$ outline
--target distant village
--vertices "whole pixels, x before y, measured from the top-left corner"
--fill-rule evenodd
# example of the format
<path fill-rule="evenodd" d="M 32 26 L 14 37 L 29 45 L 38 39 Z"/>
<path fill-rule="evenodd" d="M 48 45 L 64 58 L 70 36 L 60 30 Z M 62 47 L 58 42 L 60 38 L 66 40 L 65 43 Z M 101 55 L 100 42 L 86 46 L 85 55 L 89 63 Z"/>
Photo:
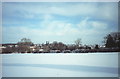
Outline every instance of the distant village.
<path fill-rule="evenodd" d="M 95 45 L 82 45 L 81 43 L 81 39 L 76 39 L 74 44 L 63 44 L 65 43 L 55 41 L 51 43 L 48 42 L 50 41 L 46 41 L 46 43 L 44 44 L 36 44 L 32 43 L 30 39 L 26 38 L 22 38 L 21 41 L 20 41 L 17 43 L 11 43 L 1 44 L 0 47 L 0 53 L 2 54 L 17 53 L 87 53 L 102 52 L 120 52 L 120 32 L 113 32 L 115 33 L 108 34 L 104 39 L 104 45 L 101 46 L 97 44 Z"/>

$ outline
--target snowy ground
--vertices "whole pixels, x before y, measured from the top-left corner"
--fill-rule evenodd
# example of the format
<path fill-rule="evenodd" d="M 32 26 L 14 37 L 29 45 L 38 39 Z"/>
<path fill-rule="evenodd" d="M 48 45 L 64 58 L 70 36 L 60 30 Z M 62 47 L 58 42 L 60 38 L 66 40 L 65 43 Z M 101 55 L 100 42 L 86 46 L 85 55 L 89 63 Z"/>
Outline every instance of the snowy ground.
<path fill-rule="evenodd" d="M 118 77 L 118 53 L 84 53 L 72 53 L 66 54 L 60 53 L 58 54 L 52 53 L 48 54 L 2 54 L 2 74 L 3 77 Z"/>

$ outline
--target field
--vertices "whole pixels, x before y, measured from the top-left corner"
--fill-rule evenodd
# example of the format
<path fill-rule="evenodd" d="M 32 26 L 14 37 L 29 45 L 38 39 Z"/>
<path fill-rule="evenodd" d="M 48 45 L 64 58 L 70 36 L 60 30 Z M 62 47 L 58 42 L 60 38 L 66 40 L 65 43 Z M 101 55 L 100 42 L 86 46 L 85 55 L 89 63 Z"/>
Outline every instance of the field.
<path fill-rule="evenodd" d="M 60 54 L 53 53 L 47 54 L 49 53 L 41 54 L 2 54 L 2 76 L 5 77 L 117 77 L 118 75 L 118 53 L 116 52 L 112 53 L 65 53 L 67 54 L 59 53 Z"/>

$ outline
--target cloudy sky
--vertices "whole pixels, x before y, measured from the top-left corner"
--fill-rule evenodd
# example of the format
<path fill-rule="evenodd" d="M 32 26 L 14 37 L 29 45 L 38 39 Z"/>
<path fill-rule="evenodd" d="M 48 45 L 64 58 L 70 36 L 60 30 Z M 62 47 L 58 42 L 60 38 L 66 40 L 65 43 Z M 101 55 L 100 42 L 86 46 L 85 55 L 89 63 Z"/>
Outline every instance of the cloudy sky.
<path fill-rule="evenodd" d="M 25 2 L 9 2 L 7 3 L 3 3 L 2 5 L 2 9 L 3 37 L 3 43 L 15 43 L 19 41 L 20 41 L 20 39 L 25 37 L 30 39 L 35 43 L 45 43 L 45 41 L 49 41 L 51 42 L 55 41 L 59 41 L 63 42 L 67 44 L 73 44 L 74 42 L 77 38 L 81 38 L 82 44 L 88 44 L 86 45 L 93 44 L 102 44 L 103 39 L 108 33 L 117 31 L 117 27 L 118 21 L 117 23 L 118 13 L 118 9 L 117 2 L 71 2 Z"/>

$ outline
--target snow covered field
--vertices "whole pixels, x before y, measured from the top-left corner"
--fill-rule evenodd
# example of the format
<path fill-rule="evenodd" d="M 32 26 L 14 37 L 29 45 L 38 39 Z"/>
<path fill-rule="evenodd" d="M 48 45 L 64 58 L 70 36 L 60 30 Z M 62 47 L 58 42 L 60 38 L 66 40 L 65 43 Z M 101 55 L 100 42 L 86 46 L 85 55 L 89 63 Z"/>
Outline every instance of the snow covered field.
<path fill-rule="evenodd" d="M 118 53 L 84 53 L 67 53 L 65 54 L 61 53 L 57 54 L 53 53 L 47 54 L 47 53 L 45 54 L 2 54 L 2 74 L 3 77 L 118 77 Z"/>

